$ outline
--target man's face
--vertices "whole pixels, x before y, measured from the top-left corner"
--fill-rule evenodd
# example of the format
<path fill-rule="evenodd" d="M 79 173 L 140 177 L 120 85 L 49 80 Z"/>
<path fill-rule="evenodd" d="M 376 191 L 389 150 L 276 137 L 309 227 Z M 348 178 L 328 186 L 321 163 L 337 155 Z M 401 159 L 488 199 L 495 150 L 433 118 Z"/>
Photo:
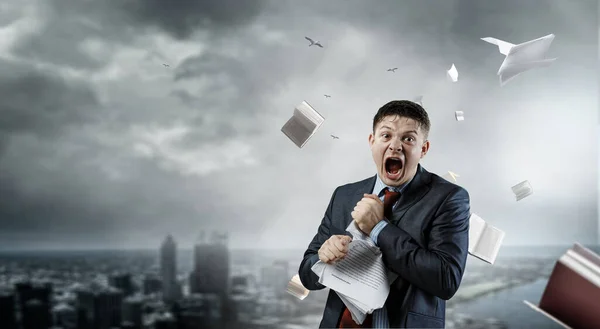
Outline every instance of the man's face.
<path fill-rule="evenodd" d="M 369 134 L 369 143 L 379 176 L 386 185 L 391 186 L 399 186 L 407 182 L 414 177 L 419 163 L 420 159 L 425 156 L 429 148 L 429 141 L 425 141 L 425 135 L 415 120 L 395 115 L 384 117 L 382 121 L 377 124 L 374 133 Z"/>

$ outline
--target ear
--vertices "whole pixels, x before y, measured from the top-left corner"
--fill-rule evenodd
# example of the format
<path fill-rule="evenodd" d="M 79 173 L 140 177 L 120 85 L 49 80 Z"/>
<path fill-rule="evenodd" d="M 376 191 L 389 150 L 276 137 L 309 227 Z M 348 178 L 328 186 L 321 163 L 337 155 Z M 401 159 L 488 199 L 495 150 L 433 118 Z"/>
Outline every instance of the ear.
<path fill-rule="evenodd" d="M 421 158 L 425 157 L 428 151 L 430 146 L 430 143 L 427 139 L 423 144 L 421 148 Z"/>
<path fill-rule="evenodd" d="M 370 133 L 368 138 L 369 146 L 372 147 L 375 141 L 375 139 L 373 133 Z"/>

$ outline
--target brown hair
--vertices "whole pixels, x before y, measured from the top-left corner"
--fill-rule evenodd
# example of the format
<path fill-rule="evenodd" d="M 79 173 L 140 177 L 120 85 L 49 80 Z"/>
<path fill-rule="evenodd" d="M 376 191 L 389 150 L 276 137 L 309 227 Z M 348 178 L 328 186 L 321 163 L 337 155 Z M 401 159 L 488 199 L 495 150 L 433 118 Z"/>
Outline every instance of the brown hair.
<path fill-rule="evenodd" d="M 427 139 L 431 124 L 426 110 L 420 104 L 406 100 L 393 100 L 382 106 L 375 115 L 373 121 L 373 133 L 377 125 L 387 116 L 398 116 L 412 119 L 416 121 Z"/>

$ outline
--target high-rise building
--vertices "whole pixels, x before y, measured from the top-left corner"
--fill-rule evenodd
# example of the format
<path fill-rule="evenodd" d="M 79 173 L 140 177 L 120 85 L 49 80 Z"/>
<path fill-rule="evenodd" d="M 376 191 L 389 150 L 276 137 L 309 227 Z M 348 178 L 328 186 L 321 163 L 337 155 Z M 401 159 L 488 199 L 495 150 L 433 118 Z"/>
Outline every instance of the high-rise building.
<path fill-rule="evenodd" d="M 131 296 L 126 299 L 123 303 L 123 316 L 122 321 L 133 324 L 135 328 L 141 328 L 142 324 L 143 310 L 142 311 L 143 303 L 142 299 L 137 296 Z"/>
<path fill-rule="evenodd" d="M 196 294 L 217 294 L 225 297 L 229 293 L 230 260 L 228 247 L 227 234 L 215 232 L 209 240 L 204 239 L 198 242 L 194 248 L 194 262 L 193 271 L 190 276 L 190 292 Z"/>
<path fill-rule="evenodd" d="M 132 281 L 131 274 L 127 273 L 118 273 L 111 275 L 108 279 L 109 285 L 117 289 L 121 290 L 124 296 L 131 296 L 134 292 L 134 286 Z"/>
<path fill-rule="evenodd" d="M 77 316 L 76 328 L 79 329 L 93 329 L 92 323 L 88 313 L 86 309 L 80 308 L 76 308 Z"/>
<path fill-rule="evenodd" d="M 250 290 L 250 277 L 248 276 L 236 275 L 231 278 L 231 288 L 230 290 L 231 294 L 235 295 L 239 295 L 244 294 L 248 291 Z"/>
<path fill-rule="evenodd" d="M 272 266 L 262 268 L 261 286 L 265 289 L 272 291 L 276 297 L 280 298 L 287 295 L 286 289 L 290 276 L 289 265 L 287 261 L 278 260 L 273 263 Z"/>
<path fill-rule="evenodd" d="M 49 328 L 53 323 L 49 322 L 47 305 L 42 301 L 38 299 L 30 299 L 25 302 L 22 311 L 22 325 L 23 329 L 45 329 Z"/>
<path fill-rule="evenodd" d="M 160 252 L 160 268 L 162 284 L 163 299 L 168 302 L 171 302 L 177 299 L 179 294 L 178 292 L 179 286 L 177 283 L 177 246 L 175 241 L 171 235 L 168 235 L 161 245 Z"/>
<path fill-rule="evenodd" d="M 125 321 L 126 322 L 122 322 L 120 329 L 141 329 L 141 327 L 136 325 L 133 323 Z"/>
<path fill-rule="evenodd" d="M 14 294 L 7 291 L 2 291 L 0 294 L 0 328 L 13 329 L 17 329 L 16 312 L 16 308 L 15 306 L 16 302 Z"/>
<path fill-rule="evenodd" d="M 183 328 L 187 329 L 200 328 L 207 329 L 218 328 L 222 328 L 223 320 L 224 316 L 223 311 L 223 301 L 222 296 L 215 294 L 192 294 L 181 299 L 178 303 L 178 309 L 175 315 L 177 319 L 177 323 Z"/>
<path fill-rule="evenodd" d="M 123 295 L 120 290 L 110 287 L 94 291 L 87 289 L 81 289 L 76 292 L 77 298 L 77 308 L 81 310 L 80 315 L 83 317 L 79 321 L 87 322 L 94 329 L 109 329 L 115 327 L 119 327 L 122 321 L 122 305 Z"/>
<path fill-rule="evenodd" d="M 53 307 L 52 311 L 55 325 L 61 328 L 70 329 L 80 329 L 77 326 L 77 313 L 76 308 L 66 303 L 62 302 L 61 303 Z M 83 329 L 87 328 L 82 328 Z"/>
<path fill-rule="evenodd" d="M 148 295 L 161 292 L 162 290 L 162 280 L 158 277 L 155 275 L 146 275 L 143 280 L 142 287 L 143 285 L 143 293 L 144 295 Z"/>
<path fill-rule="evenodd" d="M 28 320 L 31 324 L 31 326 L 44 325 L 51 326 L 52 321 L 51 308 L 51 299 L 53 288 L 51 283 L 41 283 L 22 282 L 15 284 L 15 288 L 17 297 L 17 303 L 21 317 L 21 321 L 24 323 Z M 33 302 L 28 304 L 29 301 L 35 301 Z"/>
<path fill-rule="evenodd" d="M 178 323 L 172 316 L 166 315 L 159 317 L 154 320 L 153 329 L 177 329 L 178 327 Z"/>

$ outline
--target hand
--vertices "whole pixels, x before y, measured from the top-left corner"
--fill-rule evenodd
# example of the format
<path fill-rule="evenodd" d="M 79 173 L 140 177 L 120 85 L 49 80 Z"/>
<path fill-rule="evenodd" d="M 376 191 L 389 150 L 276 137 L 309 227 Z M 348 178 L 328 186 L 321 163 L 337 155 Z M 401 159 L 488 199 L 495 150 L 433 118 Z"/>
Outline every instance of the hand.
<path fill-rule="evenodd" d="M 369 236 L 374 226 L 382 220 L 384 216 L 384 205 L 377 195 L 373 194 L 364 194 L 364 196 L 357 204 L 351 214 L 352 217 L 355 221 L 359 229 Z"/>
<path fill-rule="evenodd" d="M 327 240 L 325 242 L 318 251 L 319 258 L 322 262 L 327 263 L 331 263 L 335 261 L 340 260 L 344 258 L 348 252 L 348 246 L 352 239 L 350 236 L 344 235 L 333 235 Z"/>

